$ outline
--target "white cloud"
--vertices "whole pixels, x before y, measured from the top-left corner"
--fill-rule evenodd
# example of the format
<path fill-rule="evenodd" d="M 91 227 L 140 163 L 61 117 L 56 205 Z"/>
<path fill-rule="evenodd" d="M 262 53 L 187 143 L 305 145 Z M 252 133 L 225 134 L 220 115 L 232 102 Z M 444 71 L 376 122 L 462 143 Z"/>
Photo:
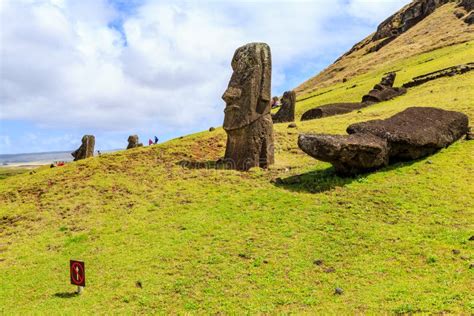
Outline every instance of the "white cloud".
<path fill-rule="evenodd" d="M 405 5 L 411 2 L 411 0 L 350 0 L 347 8 L 349 13 L 353 16 L 370 22 L 379 24 L 380 23 L 400 9 Z"/>
<path fill-rule="evenodd" d="M 349 14 L 364 19 L 377 19 L 404 1 L 391 2 L 388 9 L 381 3 L 353 0 L 347 5 L 343 0 L 310 2 L 306 1 L 286 2 L 257 1 L 236 3 L 210 2 L 146 1 L 131 14 L 119 12 L 106 0 L 69 1 L 65 0 L 3 0 L 0 9 L 0 46 L 1 56 L 0 119 L 29 120 L 44 127 L 65 127 L 113 131 L 159 129 L 163 131 L 198 129 L 222 123 L 224 103 L 220 98 L 231 74 L 230 63 L 234 50 L 239 46 L 251 41 L 265 41 L 272 47 L 273 63 L 273 85 L 276 92 L 288 87 L 285 81 L 290 74 L 295 72 L 294 67 L 307 67 L 335 47 L 349 47 L 371 29 L 366 23 L 344 28 L 343 32 L 337 27 Z M 123 23 L 123 32 L 109 26 L 118 19 Z M 376 7 L 372 11 L 370 2 Z"/>

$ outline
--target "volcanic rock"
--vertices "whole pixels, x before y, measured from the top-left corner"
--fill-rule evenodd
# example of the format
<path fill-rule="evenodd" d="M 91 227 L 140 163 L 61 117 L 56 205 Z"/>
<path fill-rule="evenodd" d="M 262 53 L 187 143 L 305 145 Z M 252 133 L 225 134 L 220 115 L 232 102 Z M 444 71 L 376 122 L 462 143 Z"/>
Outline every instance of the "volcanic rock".
<path fill-rule="evenodd" d="M 78 149 L 71 153 L 71 154 L 74 158 L 74 162 L 75 161 L 94 156 L 95 138 L 93 135 L 84 135 L 82 139 L 82 143 L 81 145 Z"/>
<path fill-rule="evenodd" d="M 296 95 L 294 91 L 285 91 L 281 100 L 281 106 L 279 110 L 276 114 L 272 115 L 272 119 L 274 123 L 291 122 L 293 122 L 295 118 L 295 109 Z"/>
<path fill-rule="evenodd" d="M 402 95 L 406 93 L 406 88 L 394 88 L 393 85 L 396 77 L 396 73 L 390 73 L 383 77 L 380 83 L 375 85 L 373 89 L 366 95 L 363 96 L 362 101 L 364 103 L 374 103 L 378 102 L 387 101 L 398 96 Z"/>
<path fill-rule="evenodd" d="M 128 144 L 127 149 L 135 148 L 137 147 L 141 147 L 144 145 L 141 143 L 139 143 L 139 139 L 138 135 L 130 135 L 128 138 Z"/>
<path fill-rule="evenodd" d="M 385 166 L 389 163 L 388 147 L 386 141 L 378 137 L 368 134 L 343 135 L 311 134 L 300 135 L 298 141 L 298 146 L 307 154 L 317 159 L 332 163 L 337 173 L 345 175 L 358 173 L 372 170 L 379 167 Z"/>
<path fill-rule="evenodd" d="M 271 108 L 271 56 L 270 47 L 264 43 L 250 43 L 237 49 L 232 60 L 233 73 L 227 88 L 222 97 L 226 104 L 224 122 L 223 127 L 227 134 L 227 145 L 224 159 L 230 167 L 239 170 L 246 171 L 253 167 L 260 167 L 265 168 L 274 163 L 273 123 L 270 112 Z"/>
<path fill-rule="evenodd" d="M 448 146 L 466 134 L 468 130 L 468 117 L 464 114 L 459 112 L 442 110 L 443 109 L 428 107 L 411 107 L 385 120 L 374 120 L 350 125 L 347 129 L 348 134 L 371 134 L 381 138 L 387 141 L 390 149 L 390 157 L 403 160 L 410 159 L 416 159 L 433 153 L 440 149 Z"/>
<path fill-rule="evenodd" d="M 359 103 L 341 103 L 329 104 L 317 107 L 309 110 L 304 113 L 301 118 L 301 121 L 303 121 L 322 118 L 325 117 L 343 114 L 348 113 L 365 107 L 371 104 L 366 104 L 358 102 Z"/>
<path fill-rule="evenodd" d="M 347 129 L 348 135 L 332 135 L 320 134 L 299 136 L 298 145 L 304 152 L 317 159 L 332 163 L 337 173 L 344 175 L 354 174 L 369 171 L 386 165 L 391 161 L 415 159 L 429 155 L 449 145 L 467 133 L 468 129 L 468 117 L 463 113 L 427 107 L 413 107 L 405 110 L 385 120 L 374 120 L 350 125 Z"/>

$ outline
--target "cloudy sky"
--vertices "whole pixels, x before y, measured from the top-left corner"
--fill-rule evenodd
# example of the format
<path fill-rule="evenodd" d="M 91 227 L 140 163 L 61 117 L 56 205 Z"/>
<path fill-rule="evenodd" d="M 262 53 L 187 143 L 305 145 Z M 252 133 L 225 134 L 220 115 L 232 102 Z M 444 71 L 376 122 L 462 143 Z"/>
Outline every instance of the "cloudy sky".
<path fill-rule="evenodd" d="M 410 0 L 344 0 L 280 1 L 261 0 L 247 1 L 79 0 L 0 0 L 0 154 L 69 150 L 77 147 L 83 134 L 95 134 L 97 149 L 113 149 L 126 147 L 128 134 L 138 134 L 144 143 L 155 135 L 164 140 L 222 125 L 224 102 L 220 99 L 231 75 L 230 61 L 236 48 L 249 42 L 261 41 L 269 44 L 272 50 L 273 64 L 272 93 L 276 95 L 293 88 L 326 67 L 358 41 L 374 31 L 379 23 Z"/>

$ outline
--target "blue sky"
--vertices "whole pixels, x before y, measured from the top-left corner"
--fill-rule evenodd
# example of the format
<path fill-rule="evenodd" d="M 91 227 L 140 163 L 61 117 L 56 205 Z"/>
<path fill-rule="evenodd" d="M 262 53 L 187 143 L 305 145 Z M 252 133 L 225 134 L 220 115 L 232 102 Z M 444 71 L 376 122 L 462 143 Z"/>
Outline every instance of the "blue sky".
<path fill-rule="evenodd" d="M 268 43 L 272 50 L 273 65 L 272 94 L 277 95 L 296 86 L 325 68 L 354 44 L 372 32 L 380 22 L 409 1 L 403 0 L 270 1 L 266 0 L 242 1 L 80 0 L 5 0 L 0 2 L 0 154 L 70 150 L 76 148 L 83 134 L 95 134 L 96 148 L 104 150 L 126 147 L 128 134 L 138 134 L 144 143 L 155 135 L 164 140 L 222 125 L 224 102 L 220 99 L 231 74 L 230 61 L 236 48 L 249 42 L 260 41 Z"/>

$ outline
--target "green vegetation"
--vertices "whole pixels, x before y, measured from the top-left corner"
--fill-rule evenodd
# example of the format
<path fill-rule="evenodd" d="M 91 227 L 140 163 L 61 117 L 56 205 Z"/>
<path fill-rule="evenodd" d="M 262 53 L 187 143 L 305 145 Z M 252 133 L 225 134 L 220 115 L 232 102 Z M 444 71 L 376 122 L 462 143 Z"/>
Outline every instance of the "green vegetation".
<path fill-rule="evenodd" d="M 0 180 L 2 180 L 12 176 L 28 172 L 30 172 L 31 171 L 27 168 L 18 167 L 0 167 Z"/>
<path fill-rule="evenodd" d="M 410 90 L 405 96 L 345 115 L 298 123 L 298 129 L 288 129 L 286 124 L 276 124 L 276 164 L 269 170 L 252 169 L 249 173 L 179 166 L 182 161 L 212 161 L 224 155 L 225 135 L 222 129 L 196 134 L 155 146 L 108 154 L 59 167 L 38 169 L 35 174 L 21 174 L 0 181 L 0 312 L 5 313 L 121 313 L 257 313 L 410 313 L 421 312 L 469 314 L 474 312 L 473 276 L 474 242 L 468 240 L 474 233 L 473 143 L 462 140 L 430 157 L 412 162 L 394 164 L 377 172 L 353 178 L 337 178 L 329 164 L 312 159 L 297 148 L 296 139 L 299 132 L 343 133 L 348 123 L 387 117 L 409 106 L 435 106 L 464 112 L 474 119 L 474 72 L 463 75 L 436 80 Z M 298 114 L 313 106 L 329 102 L 357 100 L 376 83 L 384 72 L 402 68 L 396 84 L 430 71 L 468 61 L 474 46 L 472 42 L 431 52 L 333 87 L 331 92 L 298 103 Z M 70 294 L 76 289 L 69 282 L 68 268 L 69 258 L 86 261 L 87 286 L 81 297 Z M 345 290 L 341 296 L 333 294 L 336 286 Z"/>

